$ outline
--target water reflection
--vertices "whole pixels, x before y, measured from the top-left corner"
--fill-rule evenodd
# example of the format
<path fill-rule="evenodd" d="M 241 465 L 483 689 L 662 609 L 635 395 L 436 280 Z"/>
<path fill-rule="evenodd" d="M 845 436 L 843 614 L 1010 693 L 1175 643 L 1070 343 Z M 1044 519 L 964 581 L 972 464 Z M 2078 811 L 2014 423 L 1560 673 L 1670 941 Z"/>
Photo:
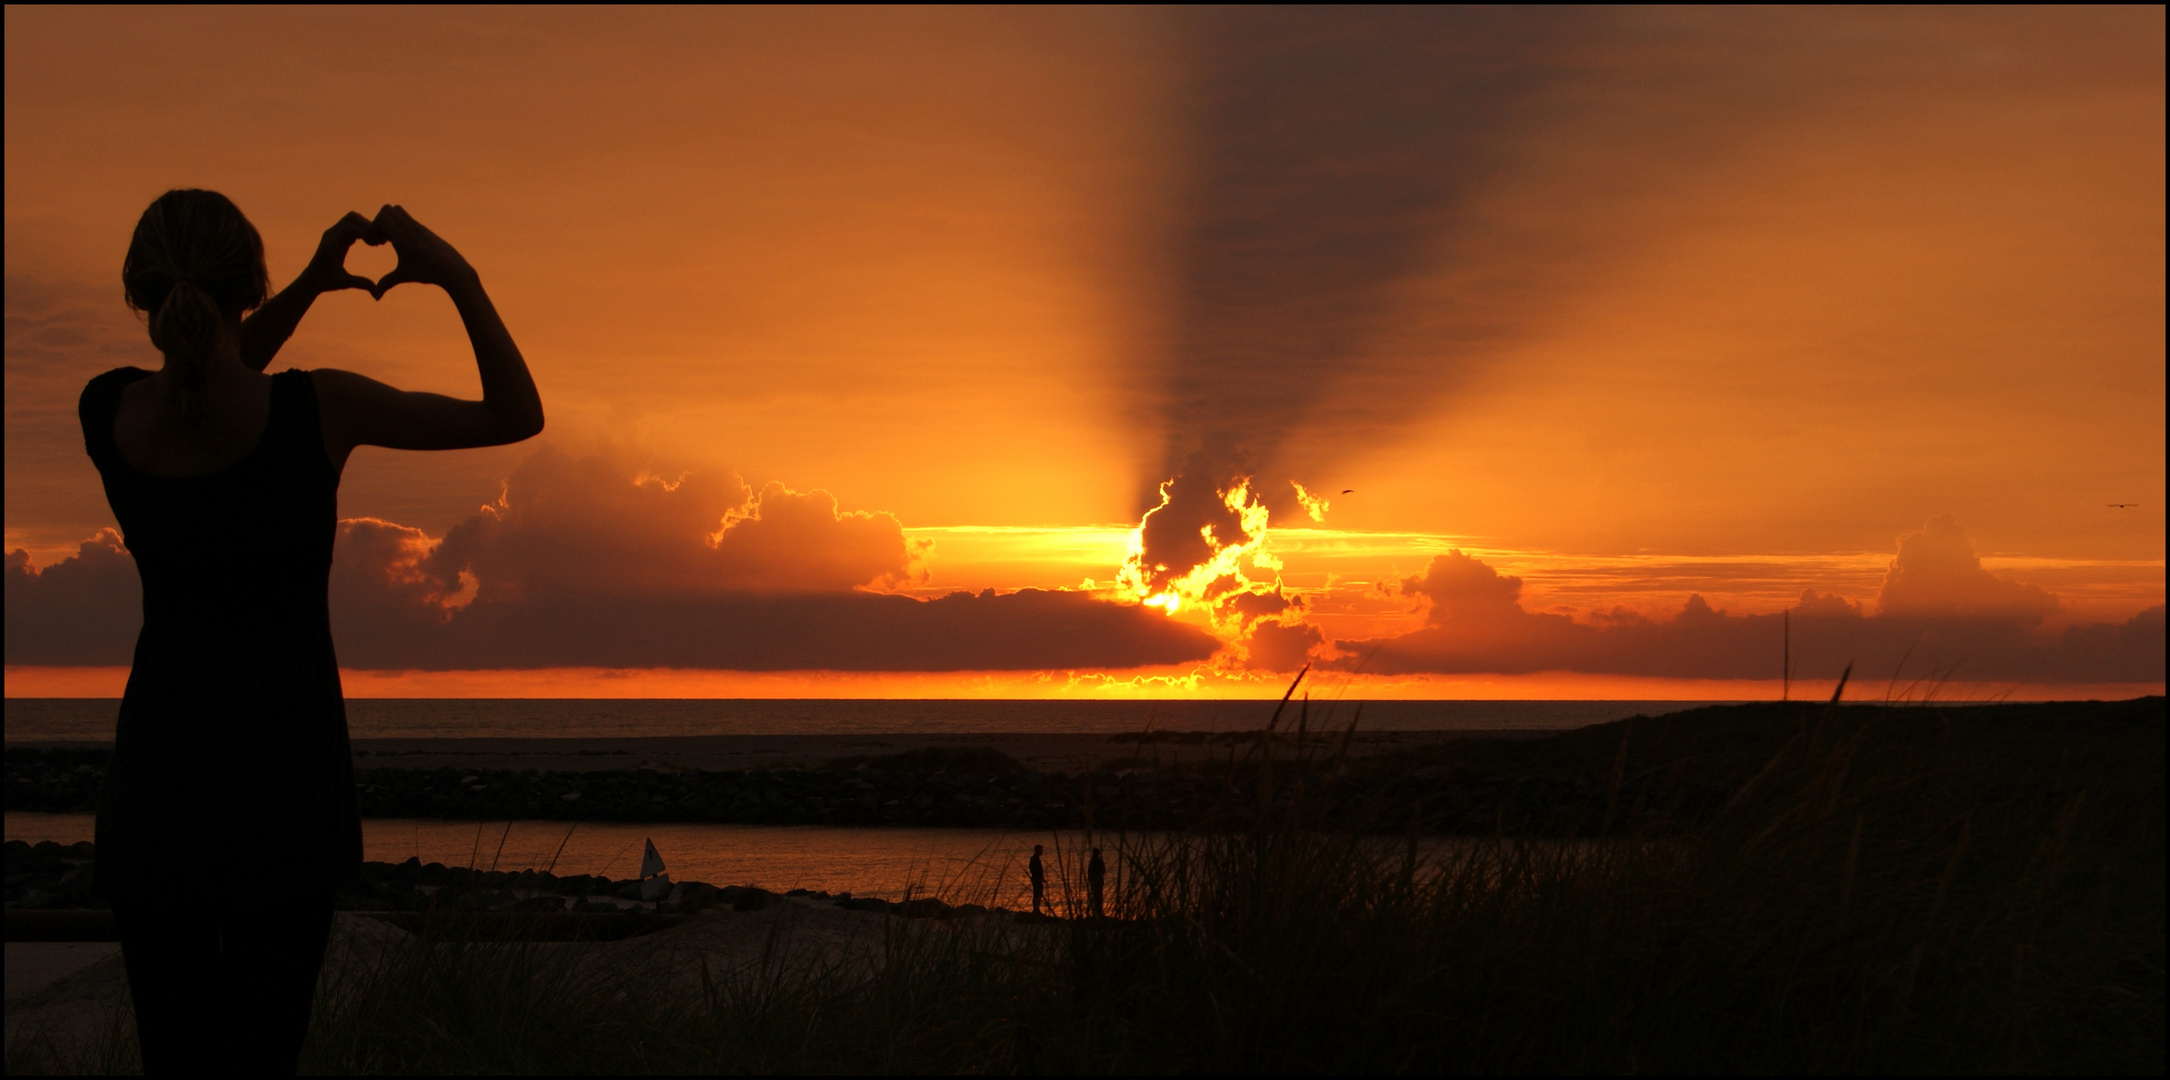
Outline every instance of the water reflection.
<path fill-rule="evenodd" d="M 426 863 L 504 870 L 553 869 L 558 875 L 589 874 L 621 879 L 636 877 L 645 839 L 653 839 L 673 879 L 723 885 L 754 885 L 780 892 L 796 888 L 898 899 L 912 886 L 916 895 L 935 895 L 953 901 L 1030 907 L 1024 865 L 1035 842 L 1049 846 L 1051 882 L 1083 878 L 1085 835 L 1081 832 L 1013 832 L 989 829 L 855 828 L 713 824 L 578 824 L 538 821 L 480 823 L 413 819 L 365 819 L 365 858 L 396 863 L 413 856 Z M 93 814 L 6 813 L 5 840 L 74 842 L 92 837 Z"/>

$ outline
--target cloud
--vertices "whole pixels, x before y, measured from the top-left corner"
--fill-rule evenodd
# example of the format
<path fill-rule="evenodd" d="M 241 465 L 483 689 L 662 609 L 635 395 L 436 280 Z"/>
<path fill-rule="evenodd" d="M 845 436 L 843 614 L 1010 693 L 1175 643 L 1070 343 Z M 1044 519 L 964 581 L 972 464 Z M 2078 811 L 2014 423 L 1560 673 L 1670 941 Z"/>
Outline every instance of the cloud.
<path fill-rule="evenodd" d="M 1277 587 L 1270 591 L 1254 590 L 1237 593 L 1227 599 L 1221 606 L 1224 613 L 1231 614 L 1245 622 L 1279 616 L 1286 612 L 1300 612 L 1305 604 L 1300 596 L 1290 597 Z"/>
<path fill-rule="evenodd" d="M 2120 624 L 2081 624 L 2053 634 L 2038 630 L 2043 616 L 2057 607 L 2055 597 L 2037 588 L 1997 577 L 1982 568 L 1963 529 L 1942 516 L 1902 539 L 1875 615 L 1866 615 L 1859 603 L 1807 589 L 1789 614 L 1794 677 L 1834 678 L 1850 663 L 1858 676 L 1910 678 L 1948 673 L 1964 679 L 2048 682 L 2151 682 L 2165 679 L 2164 607 L 2157 605 Z M 1593 614 L 1588 621 L 1522 608 L 1522 581 L 1458 550 L 1434 558 L 1424 573 L 1399 582 L 1399 592 L 1427 600 L 1424 627 L 1395 637 L 1337 641 L 1326 665 L 1377 673 L 1516 673 L 1553 670 L 1666 677 L 1773 679 L 1780 674 L 1787 630 L 1779 614 L 1737 616 L 1713 608 L 1699 595 L 1690 595 L 1672 618 L 1656 619 L 1621 609 Z"/>
<path fill-rule="evenodd" d="M 5 606 L 5 657 L 8 664 L 117 665 L 130 663 L 141 618 L 140 586 L 134 563 L 115 530 L 105 529 L 80 544 L 75 555 L 43 571 L 31 566 L 26 552 L 19 549 L 6 555 Z"/>
<path fill-rule="evenodd" d="M 339 631 L 343 662 L 352 667 L 444 669 L 576 666 L 706 668 L 751 671 L 798 670 L 925 671 L 1129 668 L 1204 660 L 1220 646 L 1213 638 L 1151 610 L 1099 601 L 1086 594 L 1027 589 L 1007 594 L 961 592 L 926 601 L 893 594 L 844 593 L 775 595 L 729 594 L 702 598 L 575 596 L 556 595 L 505 602 L 478 600 L 444 622 L 438 633 L 358 641 Z"/>
<path fill-rule="evenodd" d="M 1204 600 L 1208 591 L 1232 575 L 1240 575 L 1243 563 L 1263 550 L 1268 515 L 1264 507 L 1256 502 L 1241 476 L 1225 482 L 1207 466 L 1201 455 L 1194 454 L 1187 468 L 1160 486 L 1160 505 L 1146 512 L 1138 525 L 1135 547 L 1122 571 L 1122 581 L 1140 597 L 1176 595 L 1193 602 Z"/>
<path fill-rule="evenodd" d="M 918 556 L 891 515 L 839 511 L 832 495 L 768 484 L 757 494 L 728 471 L 651 476 L 612 451 L 581 455 L 544 447 L 512 471 L 501 498 L 437 540 L 401 524 L 363 517 L 340 522 L 330 583 L 334 636 L 344 667 L 447 670 L 575 666 L 793 670 L 924 671 L 1130 668 L 1206 660 L 1221 646 L 1217 639 L 1150 609 L 1063 591 L 959 592 L 928 601 L 873 590 L 925 577 Z M 81 545 L 77 555 L 40 571 L 21 550 L 8 556 L 6 657 L 8 664 L 126 664 L 141 619 L 138 578 L 119 537 L 109 530 Z"/>
<path fill-rule="evenodd" d="M 1518 604 L 1523 581 L 1520 577 L 1499 574 L 1496 570 L 1457 549 L 1434 559 L 1423 576 L 1407 578 L 1400 584 L 1403 594 L 1425 597 L 1430 603 L 1426 621 L 1433 625 L 1457 624 L 1492 626 L 1523 620 L 1553 618 L 1527 615 Z"/>
<path fill-rule="evenodd" d="M 2059 607 L 2056 598 L 2041 588 L 1999 578 L 1983 568 L 1968 536 L 1950 516 L 1941 514 L 1928 519 L 1922 530 L 1899 537 L 1897 556 L 1890 565 L 1878 599 L 1879 613 L 1892 616 L 1950 616 L 2001 619 L 2033 625 Z"/>
<path fill-rule="evenodd" d="M 1272 620 L 1262 620 L 1253 626 L 1244 640 L 1247 652 L 1244 666 L 1252 670 L 1291 672 L 1311 662 L 1315 652 L 1324 642 L 1324 635 L 1318 628 L 1302 622 L 1291 623 Z"/>
<path fill-rule="evenodd" d="M 1792 610 L 1795 614 L 1812 618 L 1860 618 L 1863 614 L 1862 604 L 1831 593 L 1818 593 L 1812 589 L 1804 589 L 1800 598 Z"/>
<path fill-rule="evenodd" d="M 500 500 L 451 530 L 425 568 L 447 587 L 464 571 L 480 581 L 478 599 L 495 602 L 531 595 L 668 596 L 841 591 L 894 585 L 919 577 L 918 554 L 906 541 L 897 518 L 885 513 L 841 512 L 828 491 L 797 492 L 771 482 L 756 495 L 733 472 L 709 470 L 661 476 L 647 472 L 623 452 L 601 451 L 578 455 L 545 445 L 512 470 Z"/>

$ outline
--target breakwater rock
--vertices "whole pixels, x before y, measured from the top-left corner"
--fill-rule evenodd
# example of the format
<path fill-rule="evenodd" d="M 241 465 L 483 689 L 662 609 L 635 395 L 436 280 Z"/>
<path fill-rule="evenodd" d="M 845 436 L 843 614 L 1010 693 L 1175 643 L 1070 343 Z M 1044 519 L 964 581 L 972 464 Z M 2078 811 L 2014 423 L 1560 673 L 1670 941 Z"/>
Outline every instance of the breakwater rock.
<path fill-rule="evenodd" d="M 731 771 L 630 769 L 573 772 L 532 770 L 365 768 L 356 772 L 363 816 L 476 820 L 537 819 L 592 821 L 1062 828 L 1094 823 L 1104 827 L 1163 828 L 1195 822 L 1224 801 L 1226 783 L 1211 777 L 1134 768 L 1078 775 L 1037 772 L 992 749 L 918 750 L 888 757 L 843 759 L 819 768 L 757 769 Z M 6 807 L 16 811 L 83 812 L 94 810 L 109 751 L 25 748 L 6 751 Z"/>
<path fill-rule="evenodd" d="M 33 845 L 20 841 L 7 841 L 4 854 L 5 904 L 7 909 L 49 909 L 102 908 L 109 906 L 91 894 L 94 845 L 87 841 L 66 845 L 48 841 Z"/>
<path fill-rule="evenodd" d="M 5 809 L 11 811 L 60 812 L 87 812 L 95 808 L 111 752 L 105 748 L 65 749 L 9 747 L 5 752 Z"/>
<path fill-rule="evenodd" d="M 1158 769 L 1142 763 L 1077 774 L 1037 772 L 990 748 L 946 748 L 832 762 L 822 767 L 722 771 L 638 769 L 567 771 L 458 768 L 363 768 L 355 774 L 364 817 L 469 820 L 529 819 L 633 823 L 797 824 L 803 825 L 1162 829 L 1241 824 L 1264 812 L 1281 822 L 1299 799 L 1305 816 L 1322 825 L 1335 819 L 1364 828 L 1474 834 L 1501 832 L 1582 833 L 1635 817 L 1715 807 L 1731 789 L 1725 784 L 1668 781 L 1665 799 L 1649 798 L 1654 779 L 1638 775 L 1610 784 L 1600 768 L 1560 768 L 1573 762 L 1461 762 L 1421 756 L 1380 757 L 1342 762 L 1318 759 Z M 103 776 L 104 750 L 7 750 L 7 809 L 52 812 L 92 811 Z"/>

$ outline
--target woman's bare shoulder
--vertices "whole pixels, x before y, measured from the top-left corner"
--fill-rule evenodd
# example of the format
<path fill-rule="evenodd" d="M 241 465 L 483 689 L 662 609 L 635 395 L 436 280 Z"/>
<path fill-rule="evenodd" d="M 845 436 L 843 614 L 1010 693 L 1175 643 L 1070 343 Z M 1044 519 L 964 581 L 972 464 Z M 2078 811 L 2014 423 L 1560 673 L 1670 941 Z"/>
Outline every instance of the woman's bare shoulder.
<path fill-rule="evenodd" d="M 120 392 L 130 385 L 155 374 L 145 369 L 130 366 L 117 368 L 104 372 L 88 381 L 79 397 L 79 413 L 87 414 L 92 410 L 116 400 Z"/>

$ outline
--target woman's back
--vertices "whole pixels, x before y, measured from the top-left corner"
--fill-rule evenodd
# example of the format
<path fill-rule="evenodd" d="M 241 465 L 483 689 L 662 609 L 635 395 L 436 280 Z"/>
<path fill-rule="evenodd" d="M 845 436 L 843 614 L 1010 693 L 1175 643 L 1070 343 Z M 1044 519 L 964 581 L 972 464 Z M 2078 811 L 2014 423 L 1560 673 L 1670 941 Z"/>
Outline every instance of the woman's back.
<path fill-rule="evenodd" d="M 268 378 L 268 401 L 260 427 L 238 458 L 216 469 L 192 475 L 164 476 L 129 460 L 115 436 L 115 424 L 126 388 L 150 377 L 147 371 L 123 368 L 99 377 L 87 387 L 79 407 L 88 451 L 100 471 L 109 501 L 145 580 L 147 627 L 181 630 L 196 622 L 220 636 L 271 630 L 276 622 L 321 617 L 335 528 L 338 476 L 324 453 L 314 383 L 309 372 L 292 371 Z M 166 606 L 163 601 L 184 599 L 192 602 Z"/>
<path fill-rule="evenodd" d="M 315 382 L 307 371 L 272 376 L 259 435 L 229 464 L 197 475 L 160 475 L 129 461 L 114 433 L 125 395 L 151 374 L 121 368 L 92 380 L 78 405 L 87 447 L 143 581 L 144 621 L 116 735 L 115 761 L 100 811 L 96 878 L 109 894 L 187 876 L 204 863 L 202 847 L 240 845 L 273 880 L 314 887 L 348 881 L 359 868 L 360 843 L 343 706 L 326 602 L 339 476 L 325 452 Z"/>

